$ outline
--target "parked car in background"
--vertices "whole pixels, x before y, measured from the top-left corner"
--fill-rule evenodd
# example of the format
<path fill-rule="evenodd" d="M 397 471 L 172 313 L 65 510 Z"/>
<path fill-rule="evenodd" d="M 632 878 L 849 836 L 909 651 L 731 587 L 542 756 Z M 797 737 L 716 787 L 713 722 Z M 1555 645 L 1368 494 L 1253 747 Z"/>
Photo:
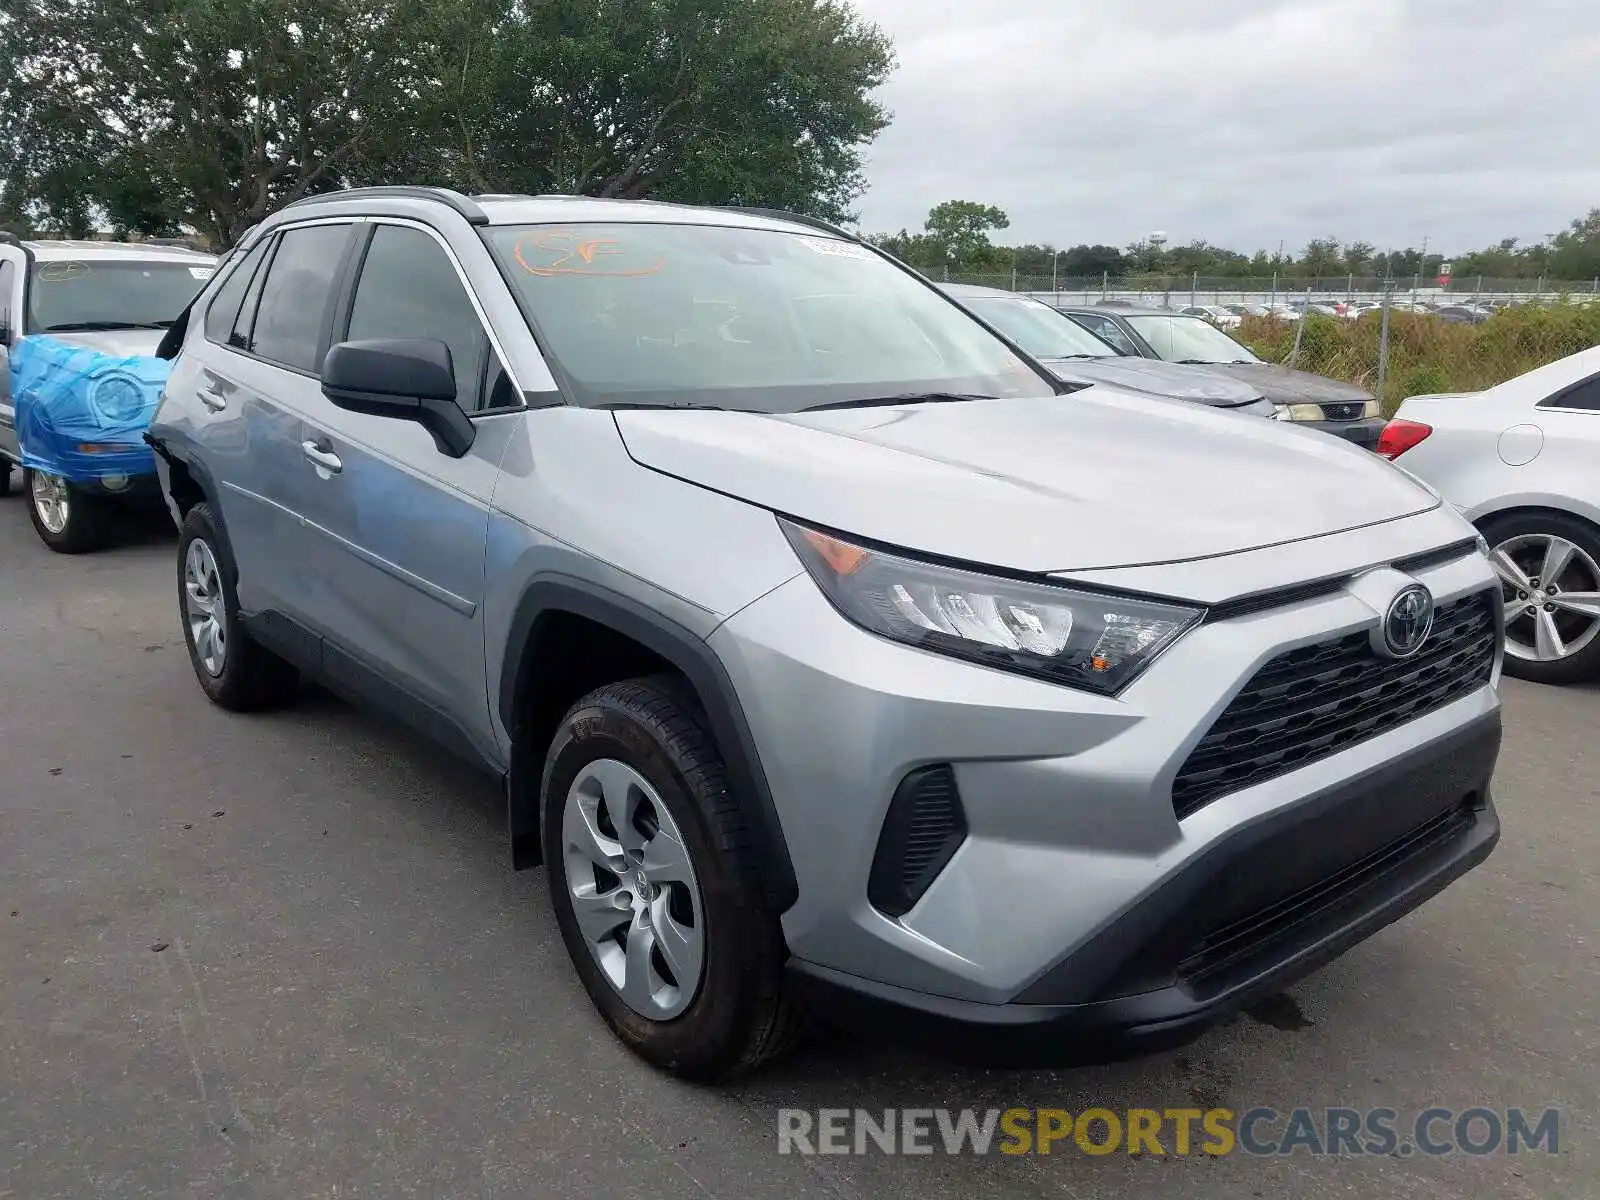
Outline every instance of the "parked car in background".
<path fill-rule="evenodd" d="M 1367 313 L 1378 312 L 1381 308 L 1380 303 L 1371 301 L 1358 301 L 1348 302 L 1342 315 L 1348 319 L 1358 319 Z"/>
<path fill-rule="evenodd" d="M 1403 403 L 1381 441 L 1380 452 L 1435 488 L 1478 526 L 1490 546 L 1491 561 L 1500 577 L 1504 607 L 1507 672 L 1529 680 L 1559 684 L 1600 677 L 1600 347 L 1557 361 L 1477 394 L 1414 396 Z"/>
<path fill-rule="evenodd" d="M 171 245 L 85 241 L 26 241 L 0 234 L 0 495 L 9 491 L 12 467 L 24 467 L 12 381 L 13 361 L 23 339 L 41 334 L 66 346 L 93 352 L 80 357 L 124 359 L 152 356 L 165 331 L 215 271 L 215 257 Z M 30 516 L 41 539 L 53 549 L 71 553 L 96 547 L 107 532 L 109 509 L 116 504 L 161 506 L 150 450 L 125 429 L 127 441 L 80 443 L 67 450 L 87 464 L 110 463 L 106 471 L 85 471 L 73 480 L 45 469 L 24 469 L 23 476 Z M 117 380 L 127 393 L 116 400 L 123 405 L 139 405 L 138 380 Z"/>
<path fill-rule="evenodd" d="M 1480 324 L 1489 319 L 1492 313 L 1470 305 L 1445 305 L 1432 310 L 1434 316 L 1449 323 L 1475 325 Z"/>
<path fill-rule="evenodd" d="M 1250 384 L 1200 368 L 1122 355 L 1117 349 L 1043 301 L 1001 290 L 969 285 L 944 284 L 942 289 L 975 315 L 990 324 L 1065 381 L 1107 385 L 1164 398 L 1184 400 L 1266 417 L 1275 417 L 1275 408 Z"/>
<path fill-rule="evenodd" d="M 1216 305 L 1199 305 L 1185 307 L 1179 310 L 1182 314 L 1200 317 L 1225 330 L 1236 329 L 1241 325 L 1241 318 L 1224 306 Z"/>
<path fill-rule="evenodd" d="M 1369 449 L 1375 449 L 1384 424 L 1378 401 L 1368 392 L 1356 386 L 1262 360 L 1242 344 L 1200 318 L 1155 310 L 1109 310 L 1064 307 L 1062 311 L 1125 354 L 1190 365 L 1200 365 L 1250 384 L 1275 405 L 1277 418 L 1331 433 Z"/>
<path fill-rule="evenodd" d="M 175 604 L 198 687 L 228 710 L 290 701 L 301 672 L 393 713 L 477 763 L 504 785 L 513 862 L 544 866 L 552 916 L 580 982 L 622 1043 L 664 1070 L 715 1079 L 751 1069 L 791 1044 L 803 1011 L 1024 1065 L 1169 1048 L 1284 987 L 1422 903 L 1488 856 L 1500 833 L 1490 788 L 1501 736 L 1495 579 L 1462 518 L 1404 473 L 1311 436 L 1206 409 L 1063 385 L 918 275 L 843 231 L 804 216 L 574 197 L 479 197 L 386 186 L 292 203 L 249 233 L 237 261 L 173 329 L 174 368 L 150 434 L 179 534 Z M 506 994 L 520 1021 L 538 1026 L 527 996 Z"/>

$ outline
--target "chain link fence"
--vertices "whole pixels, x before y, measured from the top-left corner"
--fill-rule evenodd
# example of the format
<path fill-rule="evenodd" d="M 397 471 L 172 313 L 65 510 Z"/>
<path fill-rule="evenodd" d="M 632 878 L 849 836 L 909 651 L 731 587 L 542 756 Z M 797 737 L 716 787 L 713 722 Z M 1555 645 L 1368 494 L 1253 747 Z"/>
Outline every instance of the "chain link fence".
<path fill-rule="evenodd" d="M 1180 312 L 1187 307 L 1214 307 L 1211 318 L 1263 359 L 1360 385 L 1379 397 L 1389 413 L 1410 395 L 1478 391 L 1600 343 L 1600 281 L 1453 279 L 1448 285 L 1348 276 L 1338 279 L 1239 279 L 1144 277 L 1093 280 L 986 274 L 952 276 L 952 281 L 1018 291 L 1059 306 L 1132 305 Z"/>
<path fill-rule="evenodd" d="M 945 273 L 947 281 L 1029 293 L 1065 304 L 1094 303 L 1107 300 L 1161 307 L 1252 305 L 1269 307 L 1304 302 L 1379 302 L 1387 291 L 1397 304 L 1480 304 L 1493 306 L 1570 298 L 1600 297 L 1600 278 L 1579 281 L 1532 278 L 1453 277 L 1443 284 L 1430 275 L 1389 278 L 1351 274 L 1311 278 L 1291 276 L 1223 277 L 1194 275 L 1065 276 L 1015 272 L 996 273 Z"/>

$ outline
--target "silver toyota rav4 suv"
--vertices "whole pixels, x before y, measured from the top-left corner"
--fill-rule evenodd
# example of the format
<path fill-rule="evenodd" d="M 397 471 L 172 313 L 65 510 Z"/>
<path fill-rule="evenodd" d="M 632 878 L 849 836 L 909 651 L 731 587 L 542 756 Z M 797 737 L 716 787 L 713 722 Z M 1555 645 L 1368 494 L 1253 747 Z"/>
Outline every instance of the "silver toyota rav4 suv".
<path fill-rule="evenodd" d="M 150 437 L 180 536 L 177 598 L 196 675 L 211 700 L 239 710 L 287 700 L 302 675 L 391 712 L 504 779 L 514 864 L 542 863 L 574 968 L 611 1028 L 648 1060 L 694 1078 L 725 1077 L 781 1050 L 807 1010 L 1002 1062 L 1083 1062 L 1167 1046 L 1287 984 L 1412 909 L 1486 857 L 1499 835 L 1489 787 L 1499 744 L 1499 590 L 1472 528 L 1404 472 L 1335 439 L 1193 405 L 1062 383 L 919 276 L 837 229 L 787 214 L 559 197 L 483 197 L 390 187 L 294 203 L 253 230 L 166 340 L 175 365 Z"/>

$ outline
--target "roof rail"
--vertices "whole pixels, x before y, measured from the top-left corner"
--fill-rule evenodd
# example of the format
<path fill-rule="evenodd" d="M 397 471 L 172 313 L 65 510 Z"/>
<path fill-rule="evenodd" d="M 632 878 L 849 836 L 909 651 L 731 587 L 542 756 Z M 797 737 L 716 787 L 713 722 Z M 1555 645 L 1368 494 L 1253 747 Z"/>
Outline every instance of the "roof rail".
<path fill-rule="evenodd" d="M 446 204 L 474 225 L 488 225 L 489 219 L 481 207 L 468 197 L 450 189 L 431 187 L 394 185 L 351 188 L 304 197 L 285 206 L 285 210 L 308 204 L 352 198 L 405 198 L 434 201 Z"/>
<path fill-rule="evenodd" d="M 716 206 L 722 210 L 793 223 L 820 230 L 851 241 L 860 242 L 860 237 L 822 219 L 771 208 L 740 206 Z"/>
<path fill-rule="evenodd" d="M 21 245 L 22 241 L 15 233 L 8 230 L 0 230 L 0 244 Z"/>

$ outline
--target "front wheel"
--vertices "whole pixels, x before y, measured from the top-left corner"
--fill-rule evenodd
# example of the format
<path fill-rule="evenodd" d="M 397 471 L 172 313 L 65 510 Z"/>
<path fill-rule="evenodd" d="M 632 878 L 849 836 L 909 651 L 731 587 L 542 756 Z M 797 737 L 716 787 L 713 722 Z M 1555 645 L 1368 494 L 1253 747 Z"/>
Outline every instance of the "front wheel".
<path fill-rule="evenodd" d="M 110 522 L 105 501 L 62 477 L 46 472 L 30 469 L 23 473 L 31 520 L 38 535 L 47 547 L 58 553 L 81 554 L 100 548 L 107 540 Z"/>
<path fill-rule="evenodd" d="M 1505 619 L 1505 671 L 1509 675 L 1539 683 L 1564 684 L 1600 677 L 1600 530 L 1577 518 L 1559 513 L 1522 513 L 1489 520 L 1482 531 L 1491 548 L 1491 562 L 1500 578 Z"/>
<path fill-rule="evenodd" d="M 616 1035 L 647 1061 L 687 1078 L 713 1080 L 741 1073 L 786 1048 L 798 1026 L 798 1013 L 782 988 L 784 951 L 778 919 L 753 892 L 741 812 L 726 788 L 723 764 L 693 697 L 671 677 L 653 677 L 604 686 L 578 702 L 561 723 L 547 757 L 542 789 L 543 842 L 552 902 L 569 955 L 590 997 Z"/>

